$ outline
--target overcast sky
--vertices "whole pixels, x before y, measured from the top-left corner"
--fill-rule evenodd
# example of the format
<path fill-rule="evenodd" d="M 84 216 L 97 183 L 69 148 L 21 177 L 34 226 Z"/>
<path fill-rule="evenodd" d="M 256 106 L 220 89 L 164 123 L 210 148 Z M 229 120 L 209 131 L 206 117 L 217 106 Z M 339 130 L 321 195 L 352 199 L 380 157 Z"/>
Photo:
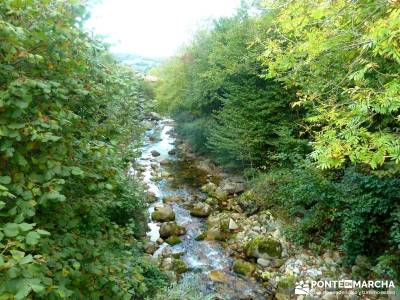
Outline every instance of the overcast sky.
<path fill-rule="evenodd" d="M 214 17 L 232 15 L 237 7 L 240 5 L 240 0 L 103 0 L 91 10 L 91 18 L 86 25 L 90 28 L 93 29 L 95 33 L 106 36 L 106 41 L 113 44 L 112 51 L 116 52 L 133 53 L 149 57 L 164 57 L 173 55 L 178 48 L 185 42 L 189 40 L 195 30 L 210 17 Z"/>

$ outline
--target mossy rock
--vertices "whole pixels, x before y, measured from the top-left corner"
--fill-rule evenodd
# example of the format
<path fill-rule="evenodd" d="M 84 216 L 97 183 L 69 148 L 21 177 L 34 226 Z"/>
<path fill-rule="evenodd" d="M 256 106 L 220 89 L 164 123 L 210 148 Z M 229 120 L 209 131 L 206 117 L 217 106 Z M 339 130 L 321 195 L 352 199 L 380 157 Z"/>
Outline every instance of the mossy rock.
<path fill-rule="evenodd" d="M 296 281 L 296 277 L 292 275 L 287 275 L 289 276 L 284 276 L 280 278 L 278 282 L 277 287 L 278 292 L 287 295 L 289 295 L 293 293 L 295 288 Z"/>
<path fill-rule="evenodd" d="M 184 273 L 188 271 L 189 271 L 189 269 L 185 262 L 183 260 L 179 259 L 173 259 L 172 265 L 173 263 L 173 269 L 175 273 L 180 274 Z"/>
<path fill-rule="evenodd" d="M 205 193 L 210 194 L 214 193 L 217 188 L 217 185 L 211 182 L 210 182 L 206 184 L 201 187 L 201 191 Z"/>
<path fill-rule="evenodd" d="M 195 204 L 194 204 L 192 208 L 190 209 L 190 213 L 192 216 L 201 217 L 208 217 L 211 213 L 211 206 L 205 203 L 199 202 Z"/>
<path fill-rule="evenodd" d="M 247 257 L 253 257 L 257 258 L 272 259 L 281 258 L 282 252 L 282 247 L 279 241 L 277 241 L 271 238 L 263 237 L 258 237 L 248 242 L 245 246 L 245 252 Z"/>
<path fill-rule="evenodd" d="M 248 215 L 252 215 L 257 212 L 260 208 L 262 201 L 258 195 L 256 194 L 251 190 L 249 190 L 240 195 L 237 199 L 237 202 L 241 209 Z"/>
<path fill-rule="evenodd" d="M 229 225 L 230 215 L 227 213 L 220 213 L 218 214 L 209 216 L 206 222 L 209 228 L 212 227 L 218 227 L 220 230 L 225 231 L 229 231 Z"/>
<path fill-rule="evenodd" d="M 201 241 L 205 239 L 207 235 L 207 232 L 203 232 L 201 233 L 197 236 L 195 238 L 196 241 Z"/>
<path fill-rule="evenodd" d="M 182 235 L 186 233 L 186 229 L 184 227 L 180 226 L 174 222 L 170 222 L 166 223 L 162 223 L 159 230 L 160 236 L 161 238 L 165 239 L 175 235 L 176 236 Z"/>
<path fill-rule="evenodd" d="M 217 227 L 212 227 L 207 230 L 205 239 L 212 241 L 226 241 L 229 236 L 229 233 L 224 231 Z"/>
<path fill-rule="evenodd" d="M 165 240 L 169 245 L 175 245 L 181 243 L 181 239 L 178 236 L 174 235 L 172 236 L 171 236 Z"/>
<path fill-rule="evenodd" d="M 175 219 L 175 214 L 172 208 L 168 206 L 164 205 L 165 206 L 155 207 L 155 209 L 151 215 L 152 220 L 158 221 L 161 222 L 165 222 L 174 221 Z"/>
<path fill-rule="evenodd" d="M 249 262 L 239 259 L 237 261 L 236 259 L 233 265 L 233 271 L 238 274 L 245 275 L 243 276 L 249 277 L 253 274 L 256 269 L 255 265 Z"/>

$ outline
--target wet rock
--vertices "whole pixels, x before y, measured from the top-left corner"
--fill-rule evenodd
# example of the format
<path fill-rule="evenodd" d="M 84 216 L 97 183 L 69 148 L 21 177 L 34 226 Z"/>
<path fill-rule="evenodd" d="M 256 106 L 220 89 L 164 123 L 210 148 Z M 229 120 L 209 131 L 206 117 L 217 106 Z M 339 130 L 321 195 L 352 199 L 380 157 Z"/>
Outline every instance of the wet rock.
<path fill-rule="evenodd" d="M 167 204 L 178 203 L 182 203 L 184 200 L 184 198 L 180 196 L 173 195 L 171 196 L 167 196 L 163 198 L 163 203 Z"/>
<path fill-rule="evenodd" d="M 166 258 L 162 260 L 161 264 L 161 268 L 165 271 L 171 271 L 173 270 L 173 266 L 172 261 L 173 263 L 173 258 L 169 257 L 166 257 Z"/>
<path fill-rule="evenodd" d="M 164 159 L 160 161 L 160 165 L 164 166 L 169 165 L 172 163 L 170 160 Z"/>
<path fill-rule="evenodd" d="M 152 203 L 156 201 L 157 199 L 157 197 L 155 193 L 151 191 L 150 190 L 147 194 L 147 195 L 146 199 L 148 203 Z"/>
<path fill-rule="evenodd" d="M 231 230 L 235 230 L 239 228 L 239 227 L 235 221 L 231 218 L 230 217 L 229 222 L 228 229 Z"/>
<path fill-rule="evenodd" d="M 228 236 L 228 234 L 217 227 L 212 227 L 207 230 L 205 239 L 209 240 L 218 241 L 224 241 Z"/>
<path fill-rule="evenodd" d="M 279 241 L 267 237 L 259 236 L 249 241 L 245 246 L 245 253 L 247 257 L 261 258 L 268 259 L 273 259 L 280 258 L 282 254 L 282 247 Z"/>
<path fill-rule="evenodd" d="M 211 206 L 205 203 L 200 202 L 195 204 L 194 204 L 192 208 L 190 209 L 190 213 L 192 216 L 201 217 L 208 217 L 211 213 Z"/>
<path fill-rule="evenodd" d="M 145 245 L 144 249 L 145 253 L 150 254 L 152 255 L 159 247 L 159 245 L 153 242 L 147 242 Z"/>
<path fill-rule="evenodd" d="M 235 260 L 233 266 L 233 271 L 236 273 L 249 277 L 253 274 L 256 269 L 256 267 L 252 263 L 239 259 L 237 260 Z"/>
<path fill-rule="evenodd" d="M 160 206 L 156 206 L 155 209 L 151 215 L 152 220 L 162 222 L 174 221 L 175 219 L 175 214 L 172 208 L 168 206 L 164 205 Z"/>
<path fill-rule="evenodd" d="M 178 274 L 181 274 L 186 272 L 190 270 L 189 269 L 185 262 L 183 260 L 179 259 L 173 259 L 172 263 L 173 267 L 173 271 Z"/>
<path fill-rule="evenodd" d="M 211 278 L 209 279 L 215 282 L 228 283 L 230 282 L 230 277 L 225 272 L 218 270 L 213 270 L 208 273 L 208 277 Z"/>
<path fill-rule="evenodd" d="M 181 239 L 177 236 L 175 235 L 173 235 L 169 237 L 165 240 L 169 245 L 175 245 L 181 243 Z"/>
<path fill-rule="evenodd" d="M 164 240 L 162 238 L 158 238 L 156 241 L 157 244 L 160 245 L 164 243 Z"/>
<path fill-rule="evenodd" d="M 186 229 L 183 227 L 177 224 L 175 223 L 177 222 L 170 222 L 166 223 L 162 223 L 159 230 L 160 236 L 160 237 L 165 239 L 171 236 L 175 235 L 177 236 L 182 235 L 186 233 Z"/>
<path fill-rule="evenodd" d="M 150 120 L 154 121 L 158 121 L 162 119 L 160 115 L 158 113 L 154 112 L 150 112 L 147 114 L 147 118 Z"/>
<path fill-rule="evenodd" d="M 189 269 L 185 262 L 180 259 L 175 258 L 171 257 L 167 257 L 163 259 L 161 263 L 161 268 L 165 271 L 172 271 L 179 275 L 180 274 L 187 272 Z"/>
<path fill-rule="evenodd" d="M 168 172 L 164 171 L 161 173 L 161 177 L 163 178 L 167 178 L 172 176 L 172 174 Z"/>
<path fill-rule="evenodd" d="M 196 242 L 197 241 L 201 241 L 204 240 L 207 236 L 207 232 L 203 232 L 201 233 L 195 237 Z"/>
<path fill-rule="evenodd" d="M 170 149 L 172 150 L 168 151 L 168 154 L 171 155 L 175 155 L 176 153 L 176 149 Z"/>
<path fill-rule="evenodd" d="M 156 150 L 152 150 L 151 153 L 152 156 L 155 157 L 160 156 L 160 153 Z"/>
<path fill-rule="evenodd" d="M 173 253 L 172 248 L 169 246 L 167 246 L 163 248 L 161 252 L 161 257 L 164 258 L 168 257 L 172 257 Z"/>

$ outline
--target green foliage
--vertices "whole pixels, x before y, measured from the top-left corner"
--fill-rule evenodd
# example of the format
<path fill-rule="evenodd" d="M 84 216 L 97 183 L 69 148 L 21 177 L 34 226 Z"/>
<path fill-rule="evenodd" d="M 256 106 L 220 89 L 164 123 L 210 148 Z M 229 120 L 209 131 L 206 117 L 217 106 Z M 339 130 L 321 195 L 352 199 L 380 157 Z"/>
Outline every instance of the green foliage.
<path fill-rule="evenodd" d="M 289 220 L 297 220 L 288 227 L 290 237 L 296 242 L 309 245 L 313 243 L 322 245 L 324 248 L 331 247 L 337 243 L 346 255 L 347 262 L 352 263 L 358 255 L 367 255 L 377 260 L 380 269 L 385 264 L 398 279 L 399 272 L 397 266 L 390 257 L 398 255 L 399 237 L 398 217 L 400 206 L 399 198 L 400 186 L 400 180 L 392 178 L 383 179 L 373 175 L 367 175 L 353 169 L 349 168 L 343 176 L 339 174 L 330 178 L 311 166 L 306 165 L 295 169 L 280 169 L 272 171 L 257 178 L 253 184 L 253 188 L 259 195 L 265 195 L 265 200 L 269 206 L 276 210 L 284 210 Z"/>
<path fill-rule="evenodd" d="M 133 237 L 143 234 L 144 219 L 142 197 L 138 184 L 127 178 L 125 172 L 127 164 L 133 153 L 130 148 L 132 136 L 139 142 L 142 130 L 139 125 L 141 110 L 141 82 L 131 69 L 117 65 L 100 42 L 94 40 L 82 29 L 87 10 L 79 1 L 59 1 L 37 0 L 28 1 L 6 0 L 0 2 L 0 166 L 0 299 L 23 299 L 27 297 L 38 299 L 122 299 L 141 298 L 152 293 L 165 279 L 153 265 L 131 252 L 136 243 Z"/>
<path fill-rule="evenodd" d="M 262 70 L 258 58 L 262 50 L 252 42 L 256 35 L 262 35 L 263 31 L 258 29 L 256 20 L 248 16 L 244 7 L 235 17 L 218 19 L 211 28 L 198 33 L 193 43 L 185 49 L 182 55 L 171 60 L 156 72 L 161 80 L 156 89 L 156 96 L 160 110 L 172 115 L 177 122 L 177 131 L 190 141 L 194 149 L 203 153 L 210 152 L 217 161 L 228 167 L 241 168 L 260 166 L 268 161 L 279 160 L 279 154 L 298 151 L 304 153 L 304 144 L 294 137 L 298 134 L 297 122 L 301 111 L 291 111 L 289 104 L 291 100 L 290 92 L 283 89 L 282 85 L 274 81 L 261 79 Z"/>
<path fill-rule="evenodd" d="M 400 156 L 399 124 L 400 96 L 398 72 L 400 60 L 400 51 L 399 38 L 400 10 L 397 2 L 368 0 L 348 2 L 344 0 L 331 2 L 321 1 L 291 1 L 281 0 L 274 3 L 277 9 L 272 36 L 264 41 L 265 49 L 260 58 L 266 66 L 266 77 L 278 79 L 288 87 L 297 89 L 298 100 L 294 104 L 303 106 L 309 109 L 309 115 L 306 119 L 315 138 L 313 156 L 322 168 L 340 167 L 347 161 L 367 164 L 374 169 L 386 164 L 397 170 Z"/>

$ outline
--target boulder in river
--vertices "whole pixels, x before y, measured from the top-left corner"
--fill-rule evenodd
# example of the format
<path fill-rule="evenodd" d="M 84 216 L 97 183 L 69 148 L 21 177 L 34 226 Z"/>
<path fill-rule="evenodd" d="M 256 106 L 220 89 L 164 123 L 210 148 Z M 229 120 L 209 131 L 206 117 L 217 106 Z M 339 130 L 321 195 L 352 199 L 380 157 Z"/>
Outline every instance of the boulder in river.
<path fill-rule="evenodd" d="M 164 205 L 160 205 L 162 206 L 156 206 L 155 209 L 151 215 L 152 220 L 156 221 L 165 222 L 171 221 L 175 220 L 175 214 L 173 210 L 170 206 Z"/>
<path fill-rule="evenodd" d="M 170 195 L 172 196 L 165 196 L 163 199 L 163 203 L 167 204 L 178 203 L 182 203 L 184 200 L 184 198 L 180 196 Z"/>
<path fill-rule="evenodd" d="M 152 254 L 150 255 L 154 254 L 154 253 L 159 247 L 160 246 L 156 243 L 152 242 L 147 242 L 144 247 L 144 249 L 147 254 Z"/>
<path fill-rule="evenodd" d="M 206 203 L 201 202 L 197 202 L 199 203 L 194 204 L 192 208 L 190 209 L 190 213 L 192 216 L 201 217 L 208 217 L 211 213 L 211 206 Z"/>
<path fill-rule="evenodd" d="M 173 162 L 170 160 L 164 159 L 160 161 L 160 165 L 167 166 L 165 165 L 169 165 Z"/>
<path fill-rule="evenodd" d="M 208 273 L 208 276 L 212 281 L 217 282 L 225 283 L 229 283 L 231 279 L 228 275 L 228 274 L 220 270 L 213 270 Z"/>
<path fill-rule="evenodd" d="M 167 222 L 169 223 L 165 223 L 161 224 L 159 231 L 160 235 L 161 238 L 165 239 L 169 237 L 174 235 L 177 236 L 182 235 L 186 233 L 186 228 L 183 227 L 179 225 L 175 222 Z"/>
<path fill-rule="evenodd" d="M 176 149 L 172 149 L 168 151 L 168 154 L 171 155 L 175 155 L 176 153 Z"/>
<path fill-rule="evenodd" d="M 165 240 L 169 245 L 175 245 L 181 243 L 181 239 L 177 236 L 175 235 L 173 235 L 169 237 Z"/>
<path fill-rule="evenodd" d="M 152 150 L 151 153 L 152 156 L 155 157 L 160 156 L 160 153 L 156 150 Z"/>
<path fill-rule="evenodd" d="M 154 121 L 158 121 L 162 119 L 162 118 L 158 113 L 154 112 L 150 112 L 147 114 L 147 118 L 150 120 Z"/>
<path fill-rule="evenodd" d="M 156 201 L 157 199 L 157 197 L 155 193 L 151 191 L 150 190 L 147 194 L 147 195 L 146 199 L 148 203 L 151 203 Z"/>

